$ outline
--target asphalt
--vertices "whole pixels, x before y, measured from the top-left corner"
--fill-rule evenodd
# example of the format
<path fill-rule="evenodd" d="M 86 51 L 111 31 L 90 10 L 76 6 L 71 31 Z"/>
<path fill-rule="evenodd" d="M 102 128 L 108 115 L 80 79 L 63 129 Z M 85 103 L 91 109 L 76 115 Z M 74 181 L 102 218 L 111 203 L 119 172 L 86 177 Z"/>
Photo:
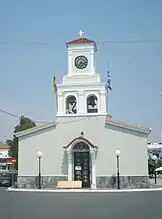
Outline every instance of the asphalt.
<path fill-rule="evenodd" d="M 21 192 L 8 192 L 2 188 L 0 190 L 0 218 L 11 219 L 47 219 L 75 219 L 73 218 L 82 219 L 96 218 L 107 219 L 117 219 L 121 218 L 128 219 L 141 219 L 145 218 L 150 219 L 161 219 L 162 217 L 161 213 L 162 191 L 140 192 L 107 193 L 43 193 Z"/>

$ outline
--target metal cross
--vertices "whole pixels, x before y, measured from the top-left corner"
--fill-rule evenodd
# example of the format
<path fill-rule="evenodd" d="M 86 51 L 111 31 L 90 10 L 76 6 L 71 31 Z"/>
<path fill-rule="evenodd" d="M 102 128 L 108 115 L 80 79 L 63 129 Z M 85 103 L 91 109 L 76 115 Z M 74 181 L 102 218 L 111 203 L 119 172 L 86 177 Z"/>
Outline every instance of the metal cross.
<path fill-rule="evenodd" d="M 84 33 L 81 29 L 78 33 L 78 35 L 82 38 Z"/>

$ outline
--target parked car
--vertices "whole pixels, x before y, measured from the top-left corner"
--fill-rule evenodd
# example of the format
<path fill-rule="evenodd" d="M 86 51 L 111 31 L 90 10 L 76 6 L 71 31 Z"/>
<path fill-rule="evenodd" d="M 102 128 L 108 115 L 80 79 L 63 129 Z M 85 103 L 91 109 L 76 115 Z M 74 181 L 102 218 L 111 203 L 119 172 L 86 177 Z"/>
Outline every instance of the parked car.
<path fill-rule="evenodd" d="M 3 172 L 1 173 L 0 174 L 0 186 L 8 187 L 12 186 L 12 174 L 7 172 Z"/>

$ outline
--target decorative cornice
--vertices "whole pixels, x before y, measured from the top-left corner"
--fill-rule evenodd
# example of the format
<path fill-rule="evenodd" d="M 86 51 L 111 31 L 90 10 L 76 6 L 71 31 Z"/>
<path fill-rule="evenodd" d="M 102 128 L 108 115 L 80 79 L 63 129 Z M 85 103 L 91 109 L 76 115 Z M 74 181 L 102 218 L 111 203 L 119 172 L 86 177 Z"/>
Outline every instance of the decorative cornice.
<path fill-rule="evenodd" d="M 67 145 L 62 148 L 66 149 L 69 148 L 74 142 L 75 144 L 75 140 L 77 143 L 78 140 L 81 141 L 85 142 L 90 146 L 93 148 L 99 148 L 93 144 L 87 139 L 82 136 L 75 138 Z"/>
<path fill-rule="evenodd" d="M 60 84 L 58 85 L 58 89 L 63 90 L 61 91 L 66 91 L 64 90 L 68 89 L 67 91 L 69 92 L 69 87 L 71 91 L 75 90 L 78 91 L 78 85 L 80 89 L 81 88 L 84 88 L 85 91 L 91 91 L 93 87 L 94 90 L 97 90 L 103 88 L 104 90 L 105 86 L 105 83 L 91 83 L 91 82 L 86 84 L 84 83 L 85 84 L 80 83 L 79 82 L 77 86 L 77 84 L 68 83 L 64 84 Z"/>

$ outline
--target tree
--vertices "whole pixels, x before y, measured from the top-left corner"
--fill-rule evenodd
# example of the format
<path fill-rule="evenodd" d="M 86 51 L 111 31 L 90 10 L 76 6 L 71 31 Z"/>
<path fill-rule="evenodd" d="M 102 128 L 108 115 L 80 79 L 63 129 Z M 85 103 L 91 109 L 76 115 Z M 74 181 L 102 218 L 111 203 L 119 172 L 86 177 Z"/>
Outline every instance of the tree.
<path fill-rule="evenodd" d="M 148 166 L 149 174 L 154 174 L 155 168 L 158 168 L 162 166 L 162 163 L 158 158 L 156 162 L 151 159 L 151 157 L 149 157 L 148 162 Z"/>
<path fill-rule="evenodd" d="M 35 122 L 28 118 L 23 116 L 21 116 L 19 122 L 19 123 L 14 129 L 14 133 L 26 130 L 32 128 L 36 126 Z M 6 140 L 6 143 L 9 147 L 9 156 L 14 157 L 17 159 L 16 168 L 17 170 L 18 166 L 18 138 L 13 135 L 13 139 L 12 140 L 10 139 Z"/>
<path fill-rule="evenodd" d="M 148 163 L 148 167 L 149 175 L 154 173 L 155 167 L 155 163 L 149 156 Z"/>

